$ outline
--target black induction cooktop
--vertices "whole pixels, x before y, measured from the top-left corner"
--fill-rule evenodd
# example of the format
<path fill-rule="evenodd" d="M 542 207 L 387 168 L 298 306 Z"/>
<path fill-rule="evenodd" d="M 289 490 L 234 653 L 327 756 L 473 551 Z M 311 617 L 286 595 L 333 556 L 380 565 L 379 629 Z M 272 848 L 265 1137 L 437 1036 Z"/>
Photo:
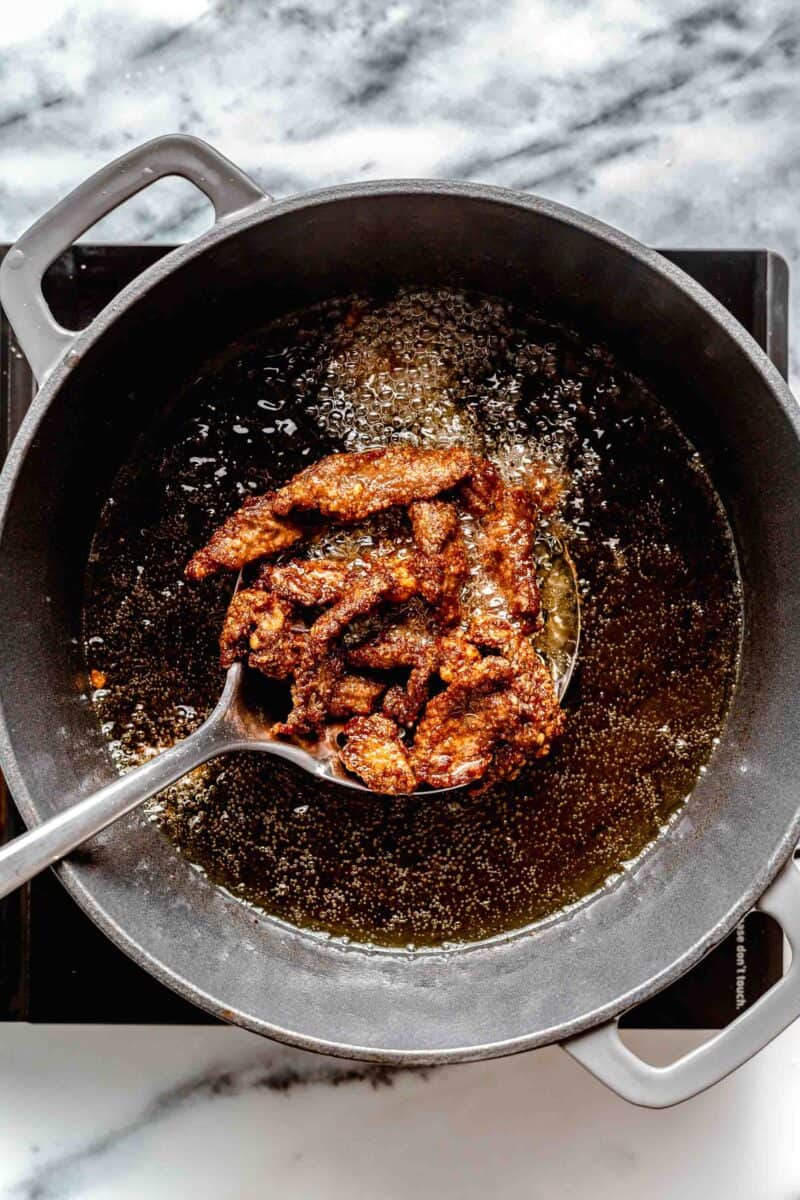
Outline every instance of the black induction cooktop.
<path fill-rule="evenodd" d="M 160 984 L 118 950 L 86 917 L 50 871 L 0 903 L 0 1021 L 104 1023 L 211 1023 L 213 1019 Z M 641 1028 L 721 1028 L 758 999 L 782 974 L 783 938 L 779 926 L 765 914 L 750 913 L 734 932 L 690 973 L 655 998 L 626 1014 L 621 1024 Z M 662 250 L 663 254 L 692 275 L 722 302 L 755 337 L 785 377 L 788 369 L 788 271 L 782 258 L 767 251 L 697 250 Z M 163 246 L 86 245 L 75 246 L 53 264 L 44 281 L 44 292 L 57 318 L 68 328 L 81 328 L 132 278 L 171 249 Z M 0 311 L 0 455 L 4 456 L 35 392 L 34 380 L 4 316 Z M 0 843 L 22 831 L 22 824 L 0 778 Z"/>

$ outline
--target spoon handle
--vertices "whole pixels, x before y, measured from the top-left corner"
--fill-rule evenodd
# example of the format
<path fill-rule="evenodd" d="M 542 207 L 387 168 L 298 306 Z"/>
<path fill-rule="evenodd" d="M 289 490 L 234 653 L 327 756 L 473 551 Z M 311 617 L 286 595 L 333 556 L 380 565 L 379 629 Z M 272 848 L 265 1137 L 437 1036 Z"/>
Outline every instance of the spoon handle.
<path fill-rule="evenodd" d="M 227 749 L 230 743 L 223 724 L 212 717 L 191 735 L 139 767 L 133 769 L 106 786 L 0 848 L 0 898 L 4 897 L 48 866 L 59 860 L 80 844 L 192 770 Z"/>

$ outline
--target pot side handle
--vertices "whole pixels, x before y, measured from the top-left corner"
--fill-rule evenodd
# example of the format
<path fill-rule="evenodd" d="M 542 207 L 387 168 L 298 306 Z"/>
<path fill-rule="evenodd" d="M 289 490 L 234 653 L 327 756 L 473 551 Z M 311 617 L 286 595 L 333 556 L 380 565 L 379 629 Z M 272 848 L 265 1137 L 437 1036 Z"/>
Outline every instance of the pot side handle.
<path fill-rule="evenodd" d="M 648 1108 L 664 1108 L 681 1102 L 716 1084 L 747 1061 L 800 1016 L 800 872 L 791 858 L 759 900 L 757 907 L 775 918 L 782 927 L 791 947 L 792 961 L 787 973 L 750 1008 L 709 1041 L 666 1067 L 654 1067 L 634 1055 L 621 1040 L 616 1019 L 563 1042 L 562 1046 L 599 1080 L 625 1100 Z"/>
<path fill-rule="evenodd" d="M 0 300 L 22 349 L 40 385 L 79 334 L 57 323 L 41 291 L 42 277 L 52 262 L 88 229 L 122 203 L 162 177 L 178 175 L 187 179 L 209 198 L 214 208 L 216 222 L 225 221 L 271 199 L 230 161 L 202 140 L 186 135 L 170 135 L 150 140 L 106 165 L 70 193 L 25 232 L 7 254 L 0 268 Z"/>

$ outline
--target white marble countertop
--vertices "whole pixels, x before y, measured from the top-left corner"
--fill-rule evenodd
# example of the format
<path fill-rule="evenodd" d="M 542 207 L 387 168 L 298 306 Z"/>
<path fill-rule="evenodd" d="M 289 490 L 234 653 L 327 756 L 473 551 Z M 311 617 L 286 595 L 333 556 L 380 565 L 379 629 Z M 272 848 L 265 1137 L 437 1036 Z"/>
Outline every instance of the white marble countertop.
<path fill-rule="evenodd" d="M 13 1200 L 247 1200 L 279 1197 L 294 1200 L 529 1200 L 718 1200 L 795 1200 L 800 1190 L 797 1114 L 800 1107 L 800 1036 L 791 1030 L 715 1090 L 674 1109 L 658 1112 L 636 1109 L 615 1098 L 557 1047 L 493 1062 L 443 1068 L 427 1073 L 389 1072 L 285 1049 L 234 1029 L 19 1027 L 0 1030 L 0 1195 Z M 694 1034 L 641 1035 L 661 1061 L 692 1045 Z"/>
<path fill-rule="evenodd" d="M 659 4 L 622 0 L 287 0 L 283 2 L 178 0 L 30 0 L 4 10 L 0 37 L 0 239 L 9 240 L 97 166 L 148 137 L 180 129 L 213 142 L 276 196 L 351 179 L 423 175 L 477 179 L 538 192 L 590 212 L 654 245 L 764 247 L 781 251 L 800 280 L 800 12 L 794 0 L 664 0 Z M 638 1111 L 615 1099 L 557 1048 L 501 1061 L 420 1073 L 375 1071 L 277 1047 L 234 1029 L 0 1027 L 0 1195 L 31 1198 L 217 1197 L 442 1198 L 587 1196 L 592 1198 L 729 1196 L 737 1200 L 787 1200 L 800 1194 L 800 1026 L 790 1029 L 757 1059 L 710 1093 L 668 1113 Z M 177 241 L 197 233 L 209 216 L 189 184 L 158 183 L 91 234 L 106 240 Z M 642 1035 L 655 1055 L 687 1042 L 688 1035 Z"/>

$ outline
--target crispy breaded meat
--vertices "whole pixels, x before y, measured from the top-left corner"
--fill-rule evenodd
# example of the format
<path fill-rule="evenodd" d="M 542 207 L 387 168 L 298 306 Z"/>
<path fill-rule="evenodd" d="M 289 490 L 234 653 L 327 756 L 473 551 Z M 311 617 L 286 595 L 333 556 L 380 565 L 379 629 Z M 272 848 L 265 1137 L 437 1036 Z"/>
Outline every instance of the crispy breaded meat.
<path fill-rule="evenodd" d="M 443 678 L 452 680 L 448 688 L 430 701 L 417 728 L 412 755 L 412 765 L 418 777 L 432 786 L 448 787 L 486 776 L 507 777 L 518 772 L 526 759 L 540 757 L 548 752 L 551 741 L 562 732 L 564 719 L 549 671 L 528 640 L 504 618 L 481 616 L 472 622 L 467 632 L 467 644 L 500 652 L 476 658 L 465 650 L 462 638 L 442 638 Z"/>
<path fill-rule="evenodd" d="M 466 678 L 469 670 L 475 663 L 481 660 L 481 655 L 476 645 L 460 633 L 449 633 L 439 638 L 438 646 L 439 674 L 444 683 L 449 683 Z"/>
<path fill-rule="evenodd" d="M 283 564 L 266 563 L 261 569 L 258 578 L 259 584 L 281 597 L 307 607 L 315 607 L 329 604 L 341 597 L 352 571 L 352 563 L 342 559 L 311 559 L 293 561 Z"/>
<path fill-rule="evenodd" d="M 415 543 L 422 552 L 428 554 L 436 554 L 441 552 L 448 541 L 456 532 L 459 526 L 457 511 L 453 504 L 439 500 L 420 500 L 410 504 L 408 510 Z"/>
<path fill-rule="evenodd" d="M 508 706 L 507 694 L 478 692 L 455 686 L 436 696 L 429 702 L 416 732 L 411 757 L 411 765 L 417 779 L 434 787 L 452 787 L 471 783 L 484 777 L 492 765 L 493 752 L 498 739 L 498 727 L 502 725 Z"/>
<path fill-rule="evenodd" d="M 340 752 L 341 760 L 348 769 L 358 776 L 374 791 L 390 794 L 413 792 L 417 781 L 409 762 L 408 752 L 401 738 L 397 724 L 384 715 L 374 714 L 366 717 L 356 717 L 347 723 L 343 731 L 347 740 Z"/>
<path fill-rule="evenodd" d="M 329 704 L 329 715 L 336 720 L 341 720 L 358 715 L 367 715 L 372 712 L 386 689 L 386 685 L 378 680 L 356 674 L 343 675 L 334 685 Z"/>
<path fill-rule="evenodd" d="M 497 479 L 494 484 L 491 502 L 486 504 L 486 497 L 482 496 L 474 510 L 480 516 L 478 548 L 485 571 L 496 581 L 511 613 L 523 619 L 528 627 L 532 629 L 539 614 L 540 601 L 536 570 L 535 552 L 537 512 L 532 495 L 522 487 L 512 487 Z"/>
<path fill-rule="evenodd" d="M 468 559 L 457 511 L 453 504 L 440 500 L 426 501 L 416 501 L 408 507 L 414 540 L 420 551 L 433 558 L 440 564 L 441 574 L 440 594 L 436 602 L 438 614 L 444 625 L 455 624 L 459 620 L 462 585 L 468 574 Z"/>
<path fill-rule="evenodd" d="M 388 508 L 435 496 L 450 489 L 467 477 L 477 461 L 468 451 L 458 448 L 442 450 L 400 446 L 355 453 L 330 455 L 300 473 L 281 489 L 248 499 L 212 536 L 207 545 L 195 554 L 186 568 L 187 578 L 200 579 L 222 568 L 237 570 L 257 559 L 272 556 L 304 537 L 303 527 L 288 518 L 293 511 L 310 510 L 343 523 L 353 523 Z"/>
<path fill-rule="evenodd" d="M 564 715 L 558 704 L 551 674 L 527 637 L 512 625 L 510 621 L 499 617 L 484 616 L 473 618 L 466 634 L 476 646 L 498 651 L 511 663 L 514 671 L 513 687 L 530 721 L 535 722 L 545 735 L 543 742 L 548 742 L 562 730 Z"/>
<path fill-rule="evenodd" d="M 229 606 L 220 639 L 220 663 L 225 669 L 246 655 L 250 664 L 274 678 L 283 679 L 292 673 L 298 657 L 299 649 L 298 636 L 292 628 L 293 610 L 289 603 L 259 588 L 248 588 L 236 592 Z"/>
<path fill-rule="evenodd" d="M 462 587 L 468 575 L 469 567 L 466 547 L 460 526 L 448 541 L 439 556 L 442 566 L 442 576 L 441 593 L 437 603 L 437 612 L 443 625 L 448 626 L 457 624 L 461 617 L 461 605 Z"/>
<path fill-rule="evenodd" d="M 345 672 L 343 657 L 338 649 L 326 649 L 321 655 L 306 642 L 301 656 L 295 667 L 291 688 L 292 708 L 285 721 L 276 725 L 276 731 L 285 735 L 308 735 L 321 733 L 328 721 L 333 698 Z"/>
<path fill-rule="evenodd" d="M 282 489 L 244 504 L 191 560 L 186 572 L 191 578 L 280 555 L 277 561 L 261 561 L 253 582 L 233 596 L 219 641 L 222 666 L 241 660 L 270 678 L 288 681 L 292 708 L 273 728 L 276 735 L 300 738 L 322 737 L 330 724 L 346 721 L 341 761 L 370 787 L 385 793 L 411 792 L 419 784 L 447 787 L 513 777 L 528 760 L 545 754 L 565 723 L 549 672 L 529 640 L 540 608 L 534 549 L 538 511 L 553 500 L 561 483 L 541 469 L 526 487 L 508 485 L 491 464 L 463 450 L 421 451 L 406 446 L 362 453 L 334 455 L 305 470 Z M 401 514 L 377 537 L 373 526 L 356 533 L 357 557 L 286 559 L 285 551 L 307 532 L 293 514 L 313 511 L 319 534 L 321 517 L 348 524 L 391 506 L 406 506 L 408 526 Z M 505 615 L 465 609 L 465 580 L 482 572 L 490 593 L 502 598 Z M 465 522 L 476 531 L 466 543 Z"/>
<path fill-rule="evenodd" d="M 475 459 L 473 463 L 473 468 L 469 476 L 462 484 L 459 490 L 467 509 L 475 515 L 480 516 L 488 512 L 495 503 L 496 491 L 500 482 L 500 477 L 496 469 L 487 459 Z"/>
<path fill-rule="evenodd" d="M 382 710 L 400 725 L 411 726 L 417 719 L 428 700 L 430 689 L 430 682 L 435 672 L 435 659 L 429 651 L 428 656 L 412 668 L 405 685 L 397 684 L 388 689 L 383 700 Z"/>
<path fill-rule="evenodd" d="M 399 581 L 389 568 L 380 568 L 368 573 L 358 570 L 353 570 L 343 595 L 319 616 L 311 628 L 311 637 L 317 645 L 324 646 L 338 637 L 355 618 L 369 613 L 380 604 L 387 602 L 397 596 L 408 598 L 416 589 L 411 580 L 406 578 L 404 571 Z"/>
<path fill-rule="evenodd" d="M 515 669 L 512 663 L 498 656 L 489 656 L 474 665 L 461 681 L 452 684 L 429 702 L 417 728 L 410 760 L 417 778 L 435 787 L 452 787 L 484 778 L 493 779 L 518 771 L 525 759 L 540 757 L 548 752 L 550 742 L 562 729 L 563 717 L 550 677 L 542 664 L 543 674 L 537 677 L 536 704 L 531 693 L 525 701 L 517 691 Z"/>
<path fill-rule="evenodd" d="M 383 711 L 399 724 L 409 726 L 414 723 L 428 699 L 430 681 L 436 670 L 438 661 L 437 640 L 418 624 L 409 623 L 405 625 L 390 627 L 371 641 L 350 651 L 348 657 L 353 665 L 385 671 L 411 668 L 406 683 L 391 685 L 384 698 Z"/>
<path fill-rule="evenodd" d="M 423 449 L 407 446 L 391 446 L 364 452 L 329 456 L 303 471 L 277 493 L 274 511 L 284 516 L 295 510 L 314 510 L 325 516 L 348 522 L 362 520 L 370 514 L 398 505 L 406 505 L 415 500 L 431 498 L 452 488 L 467 476 L 473 468 L 474 457 L 464 449 Z"/>
<path fill-rule="evenodd" d="M 231 515 L 212 536 L 206 546 L 196 552 L 185 569 L 186 578 L 199 580 L 223 568 L 234 571 L 258 559 L 271 556 L 299 541 L 303 536 L 303 530 L 299 525 L 275 514 L 274 501 L 277 493 L 271 492 L 258 497 L 249 497 L 241 508 Z"/>
<path fill-rule="evenodd" d="M 396 668 L 416 665 L 427 652 L 434 649 L 436 641 L 433 635 L 418 623 L 410 622 L 394 625 L 382 631 L 374 638 L 348 651 L 348 662 L 359 668 L 368 668 L 378 670 L 391 670 Z"/>

